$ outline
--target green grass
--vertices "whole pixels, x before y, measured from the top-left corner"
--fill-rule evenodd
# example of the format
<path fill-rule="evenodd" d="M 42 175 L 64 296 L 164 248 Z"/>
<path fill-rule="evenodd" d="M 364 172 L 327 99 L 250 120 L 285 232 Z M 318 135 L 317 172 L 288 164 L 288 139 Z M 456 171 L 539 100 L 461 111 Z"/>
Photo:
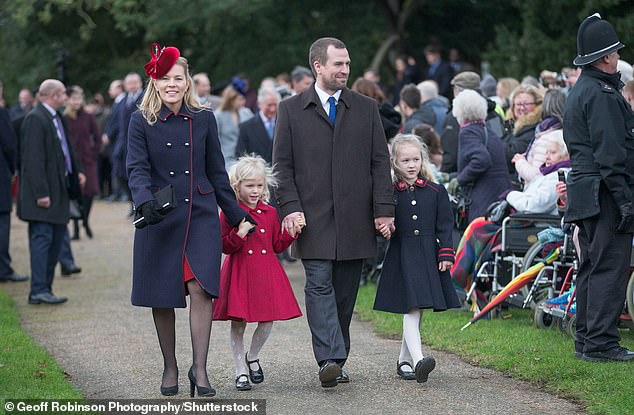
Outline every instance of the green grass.
<path fill-rule="evenodd" d="M 82 396 L 67 379 L 65 373 L 47 352 L 24 332 L 20 325 L 20 319 L 13 301 L 4 291 L 0 290 L 0 400 L 9 399 L 81 399 Z"/>
<path fill-rule="evenodd" d="M 531 314 L 528 310 L 510 309 L 503 319 L 480 320 L 461 333 L 460 328 L 471 319 L 472 313 L 464 311 L 450 311 L 442 313 L 424 312 L 421 332 L 423 341 L 433 348 L 455 353 L 468 362 L 481 366 L 495 369 L 519 379 L 530 381 L 557 395 L 581 401 L 591 414 L 634 414 L 634 399 L 632 392 L 634 385 L 634 362 L 624 363 L 590 363 L 573 358 L 574 347 L 572 338 L 556 330 L 539 330 L 532 325 Z M 372 310 L 376 289 L 375 285 L 367 285 L 360 288 L 356 309 L 361 319 L 372 321 L 376 332 L 382 335 L 401 338 L 402 316 Z M 634 332 L 622 330 L 622 345 L 634 349 Z"/>

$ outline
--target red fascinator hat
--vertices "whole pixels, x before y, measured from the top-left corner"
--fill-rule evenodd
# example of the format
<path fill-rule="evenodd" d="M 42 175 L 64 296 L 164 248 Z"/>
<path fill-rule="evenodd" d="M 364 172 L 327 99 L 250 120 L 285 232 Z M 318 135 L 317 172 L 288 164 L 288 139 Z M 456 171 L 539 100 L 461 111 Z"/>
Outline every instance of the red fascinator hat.
<path fill-rule="evenodd" d="M 153 43 L 151 46 L 151 54 L 152 56 L 149 62 L 144 65 L 146 75 L 154 79 L 159 79 L 169 72 L 180 56 L 180 51 L 175 47 L 170 46 L 161 48 L 158 43 Z"/>

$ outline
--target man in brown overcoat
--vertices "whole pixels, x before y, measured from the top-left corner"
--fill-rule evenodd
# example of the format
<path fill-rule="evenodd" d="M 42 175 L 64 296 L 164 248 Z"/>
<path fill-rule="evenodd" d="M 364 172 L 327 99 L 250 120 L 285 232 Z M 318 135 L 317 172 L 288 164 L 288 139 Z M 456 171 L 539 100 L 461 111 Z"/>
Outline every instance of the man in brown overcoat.
<path fill-rule="evenodd" d="M 350 59 L 345 44 L 336 38 L 321 38 L 314 42 L 309 51 L 309 62 L 316 79 L 315 83 L 305 91 L 280 103 L 273 150 L 273 159 L 280 181 L 276 194 L 279 215 L 285 227 L 305 226 L 294 248 L 295 256 L 301 258 L 306 273 L 305 302 L 315 357 L 320 367 L 319 376 L 322 387 L 331 387 L 349 380 L 348 374 L 342 370 L 350 350 L 349 327 L 358 289 L 363 259 L 374 256 L 376 252 L 375 231 L 381 229 L 389 238 L 389 228 L 393 229 L 394 204 L 388 151 L 376 101 L 351 91 L 346 87 L 350 66 Z"/>

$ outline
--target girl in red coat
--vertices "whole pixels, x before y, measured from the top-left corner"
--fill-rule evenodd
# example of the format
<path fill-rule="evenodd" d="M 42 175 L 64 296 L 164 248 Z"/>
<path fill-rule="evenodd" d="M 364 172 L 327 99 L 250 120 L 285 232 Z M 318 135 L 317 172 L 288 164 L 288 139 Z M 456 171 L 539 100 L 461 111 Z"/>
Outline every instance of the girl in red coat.
<path fill-rule="evenodd" d="M 302 315 L 287 277 L 276 255 L 286 250 L 295 239 L 298 229 L 291 229 L 290 233 L 281 228 L 276 210 L 265 202 L 269 197 L 269 186 L 273 186 L 275 182 L 272 171 L 260 156 L 246 156 L 239 159 L 230 172 L 230 182 L 238 198 L 240 206 L 254 219 L 257 226 L 243 220 L 238 229 L 233 227 L 221 212 L 223 252 L 227 255 L 222 267 L 219 296 L 214 302 L 213 320 L 231 320 L 231 328 L 230 337 L 232 354 L 236 370 L 236 389 L 241 390 L 251 390 L 250 381 L 255 384 L 260 383 L 265 379 L 259 362 L 258 355 L 269 336 L 274 320 L 288 320 Z M 248 322 L 258 322 L 248 353 L 244 352 L 244 331 Z"/>

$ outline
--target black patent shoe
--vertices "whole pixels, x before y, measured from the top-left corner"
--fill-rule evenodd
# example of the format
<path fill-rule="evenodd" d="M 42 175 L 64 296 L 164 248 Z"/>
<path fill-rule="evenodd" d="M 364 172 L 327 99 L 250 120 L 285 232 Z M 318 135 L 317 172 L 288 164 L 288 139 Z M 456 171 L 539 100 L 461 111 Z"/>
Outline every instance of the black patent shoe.
<path fill-rule="evenodd" d="M 338 364 L 331 360 L 327 360 L 321 365 L 319 373 L 319 379 L 321 383 L 321 386 L 325 388 L 334 387 L 338 384 L 337 378 L 342 375 L 342 369 Z"/>
<path fill-rule="evenodd" d="M 197 392 L 197 396 L 212 397 L 216 395 L 216 390 L 212 387 L 207 387 L 199 386 L 193 373 L 193 369 L 191 366 L 188 373 L 188 377 L 190 381 L 190 397 L 194 397 L 196 390 Z"/>
<path fill-rule="evenodd" d="M 397 360 L 397 374 L 404 380 L 414 380 L 416 379 L 416 375 L 412 367 L 411 363 L 404 361 L 399 363 Z M 404 366 L 408 366 L 411 370 L 410 371 L 406 371 L 402 370 L 403 365 Z"/>
<path fill-rule="evenodd" d="M 415 376 L 418 383 L 423 383 L 427 381 L 429 373 L 434 370 L 436 364 L 435 359 L 431 356 L 422 358 L 416 365 L 415 370 Z"/>
<path fill-rule="evenodd" d="M 259 363 L 259 359 L 251 360 L 253 361 L 248 360 L 248 353 L 245 353 L 245 359 L 249 373 L 249 377 L 252 383 L 257 384 L 262 383 L 264 379 L 263 371 Z M 258 369 L 254 370 L 251 369 L 251 364 L 258 364 Z"/>
<path fill-rule="evenodd" d="M 349 375 L 346 370 L 342 369 L 341 373 L 342 374 L 337 377 L 337 382 L 340 383 L 350 383 L 350 379 Z"/>
<path fill-rule="evenodd" d="M 240 391 L 244 391 L 251 390 L 252 388 L 251 384 L 249 383 L 249 379 L 247 375 L 246 374 L 242 374 L 237 377 L 235 381 L 236 389 Z"/>

